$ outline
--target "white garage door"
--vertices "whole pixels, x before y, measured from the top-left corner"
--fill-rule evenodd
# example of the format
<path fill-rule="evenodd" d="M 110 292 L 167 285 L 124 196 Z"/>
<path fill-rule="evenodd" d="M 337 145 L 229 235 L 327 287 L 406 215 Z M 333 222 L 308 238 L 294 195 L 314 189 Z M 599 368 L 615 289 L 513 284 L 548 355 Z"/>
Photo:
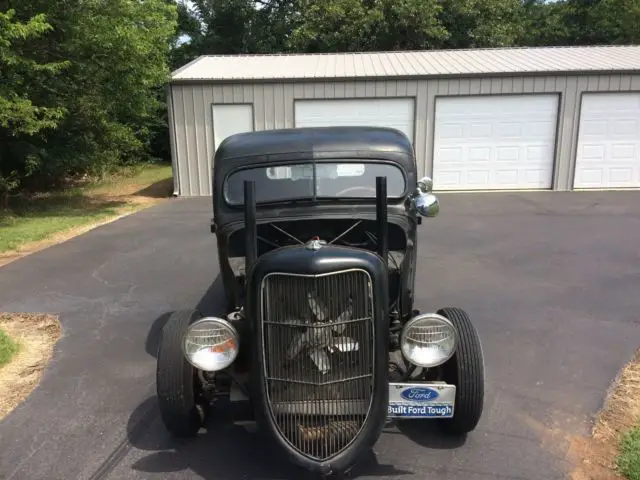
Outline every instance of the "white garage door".
<path fill-rule="evenodd" d="M 583 94 L 574 183 L 574 188 L 611 188 L 640 187 L 640 93 L 607 93 L 605 94 Z"/>
<path fill-rule="evenodd" d="M 555 136 L 557 119 L 558 99 L 557 95 L 508 95 L 503 96 L 445 97 L 436 99 L 433 181 L 435 190 L 542 189 L 551 188 L 553 175 Z"/>
<path fill-rule="evenodd" d="M 295 127 L 346 126 L 372 126 L 396 128 L 406 134 L 412 142 L 414 138 L 414 104 L 413 99 L 403 98 L 392 98 L 388 99 L 348 99 L 326 100 L 296 100 L 295 105 Z"/>
<path fill-rule="evenodd" d="M 252 105 L 246 104 L 234 104 L 219 105 L 213 104 L 212 110 L 214 133 L 214 149 L 216 150 L 222 141 L 233 134 L 242 133 L 253 131 L 253 109 Z"/>

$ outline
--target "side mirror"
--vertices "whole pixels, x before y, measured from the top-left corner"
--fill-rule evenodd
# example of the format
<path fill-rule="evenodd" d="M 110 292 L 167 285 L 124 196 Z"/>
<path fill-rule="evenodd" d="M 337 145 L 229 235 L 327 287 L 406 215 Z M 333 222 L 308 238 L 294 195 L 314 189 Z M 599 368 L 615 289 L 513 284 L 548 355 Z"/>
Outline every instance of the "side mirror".
<path fill-rule="evenodd" d="M 433 189 L 433 182 L 431 178 L 427 176 L 424 177 L 418 181 L 418 189 L 423 193 L 431 193 Z"/>
<path fill-rule="evenodd" d="M 439 212 L 439 202 L 437 197 L 432 193 L 433 185 L 433 180 L 429 177 L 423 177 L 418 183 L 418 187 L 411 200 L 413 208 L 422 216 L 429 218 L 437 216 Z"/>

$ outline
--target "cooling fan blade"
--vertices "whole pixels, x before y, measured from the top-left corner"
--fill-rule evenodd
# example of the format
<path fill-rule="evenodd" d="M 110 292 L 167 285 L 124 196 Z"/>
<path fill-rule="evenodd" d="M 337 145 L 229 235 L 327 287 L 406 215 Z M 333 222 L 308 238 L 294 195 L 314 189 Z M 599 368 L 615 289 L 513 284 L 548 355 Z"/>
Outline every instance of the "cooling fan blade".
<path fill-rule="evenodd" d="M 309 292 L 307 296 L 310 309 L 317 321 L 311 325 L 307 325 L 307 329 L 302 333 L 298 334 L 289 347 L 287 353 L 288 360 L 292 360 L 307 347 L 310 358 L 322 374 L 326 374 L 331 370 L 329 353 L 358 351 L 359 343 L 349 337 L 341 336 L 347 326 L 343 323 L 339 325 L 328 325 L 335 322 L 328 321 L 329 313 L 328 309 L 315 294 Z M 353 307 L 350 301 L 344 311 L 336 318 L 335 323 L 348 322 L 353 314 Z M 305 325 L 302 320 L 294 320 L 296 324 Z"/>

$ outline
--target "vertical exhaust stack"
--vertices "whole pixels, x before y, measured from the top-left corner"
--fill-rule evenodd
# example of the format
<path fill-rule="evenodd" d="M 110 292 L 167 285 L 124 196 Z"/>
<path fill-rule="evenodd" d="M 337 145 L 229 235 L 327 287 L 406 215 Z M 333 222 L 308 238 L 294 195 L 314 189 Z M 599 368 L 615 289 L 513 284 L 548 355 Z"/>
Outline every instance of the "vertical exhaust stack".
<path fill-rule="evenodd" d="M 376 179 L 376 220 L 378 232 L 378 254 L 383 260 L 385 267 L 388 267 L 388 239 L 387 216 L 387 178 L 379 175 Z"/>
<path fill-rule="evenodd" d="M 248 276 L 249 269 L 257 259 L 257 237 L 256 214 L 255 181 L 244 181 L 244 211 L 245 233 L 245 276 Z"/>

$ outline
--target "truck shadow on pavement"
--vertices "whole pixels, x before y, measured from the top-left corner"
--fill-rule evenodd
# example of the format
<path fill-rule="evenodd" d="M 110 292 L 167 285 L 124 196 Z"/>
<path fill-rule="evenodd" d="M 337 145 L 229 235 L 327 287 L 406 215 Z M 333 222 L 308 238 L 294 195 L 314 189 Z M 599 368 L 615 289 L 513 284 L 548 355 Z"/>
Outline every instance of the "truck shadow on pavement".
<path fill-rule="evenodd" d="M 127 427 L 127 437 L 130 448 L 122 452 L 123 458 L 132 448 L 150 453 L 146 455 L 137 453 L 132 457 L 138 459 L 130 466 L 133 470 L 153 474 L 186 471 L 190 471 L 206 479 L 303 480 L 310 477 L 296 467 L 279 460 L 265 440 L 254 428 L 233 424 L 229 413 L 224 410 L 216 412 L 216 417 L 207 422 L 196 438 L 185 440 L 172 438 L 164 428 L 160 419 L 156 396 L 154 395 L 145 400 L 131 415 Z M 464 439 L 452 440 L 443 436 L 433 422 L 403 422 L 386 428 L 382 435 L 404 435 L 421 446 L 437 449 L 454 449 L 464 444 Z M 381 465 L 373 451 L 367 453 L 349 474 L 349 478 L 411 475 L 417 472 L 397 469 L 392 465 Z M 195 307 L 206 315 L 222 314 L 224 306 L 221 280 L 218 276 Z M 162 330 L 170 315 L 168 311 L 156 319 L 149 330 L 145 344 L 147 353 L 155 357 Z M 112 459 L 116 464 L 123 459 Z"/>
<path fill-rule="evenodd" d="M 261 480 L 305 480 L 315 478 L 305 474 L 296 467 L 280 460 L 267 443 L 257 432 L 243 426 L 232 424 L 226 417 L 213 419 L 206 424 L 197 437 L 190 439 L 174 439 L 165 431 L 160 420 L 155 397 L 150 397 L 138 407 L 131 417 L 127 430 L 129 444 L 132 448 L 150 453 L 140 455 L 141 451 L 134 455 L 135 460 L 130 468 L 136 471 L 151 474 L 163 474 L 182 471 L 191 472 L 205 479 L 226 480 L 244 479 Z M 381 465 L 373 452 L 368 452 L 349 474 L 348 478 L 409 475 L 415 472 L 397 469 L 392 465 Z"/>

